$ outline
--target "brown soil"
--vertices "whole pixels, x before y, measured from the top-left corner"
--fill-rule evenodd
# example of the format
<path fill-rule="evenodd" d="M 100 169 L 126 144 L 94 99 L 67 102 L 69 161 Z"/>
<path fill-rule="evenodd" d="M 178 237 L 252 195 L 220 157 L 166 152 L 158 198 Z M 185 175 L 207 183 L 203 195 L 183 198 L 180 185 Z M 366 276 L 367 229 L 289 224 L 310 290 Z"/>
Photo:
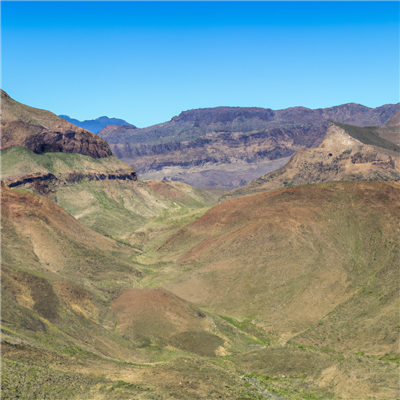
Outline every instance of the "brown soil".
<path fill-rule="evenodd" d="M 210 323 L 203 312 L 195 306 L 164 289 L 131 289 L 126 291 L 112 303 L 112 308 L 117 316 L 117 332 L 125 337 L 129 337 L 136 341 L 141 340 L 143 345 L 149 345 L 153 342 L 164 345 L 169 345 L 202 355 L 215 356 L 215 350 L 224 343 L 221 338 L 207 331 L 210 329 Z"/>
<path fill-rule="evenodd" d="M 374 299 L 362 300 L 357 293 L 365 282 L 368 276 L 386 268 L 393 272 L 394 265 L 390 262 L 396 257 L 394 244 L 399 237 L 395 227 L 399 220 L 399 187 L 398 183 L 370 182 L 355 182 L 324 185 L 304 186 L 240 198 L 222 203 L 214 207 L 203 216 L 174 235 L 159 249 L 159 255 L 187 266 L 188 271 L 166 287 L 181 297 L 214 311 L 241 319 L 252 314 L 269 332 L 278 334 L 284 341 L 310 327 L 337 307 L 353 298 L 357 309 L 365 300 L 364 306 Z M 340 345 L 354 347 L 356 342 L 365 340 L 364 347 L 379 348 L 359 333 L 357 339 L 350 342 L 345 341 Z M 395 308 L 389 295 L 385 304 L 381 303 L 381 311 L 387 307 L 393 317 Z M 383 327 L 377 313 L 368 334 Z M 381 347 L 389 350 L 396 346 L 389 335 Z M 332 323 L 329 329 L 336 329 Z M 380 280 L 386 279 L 382 273 Z"/>

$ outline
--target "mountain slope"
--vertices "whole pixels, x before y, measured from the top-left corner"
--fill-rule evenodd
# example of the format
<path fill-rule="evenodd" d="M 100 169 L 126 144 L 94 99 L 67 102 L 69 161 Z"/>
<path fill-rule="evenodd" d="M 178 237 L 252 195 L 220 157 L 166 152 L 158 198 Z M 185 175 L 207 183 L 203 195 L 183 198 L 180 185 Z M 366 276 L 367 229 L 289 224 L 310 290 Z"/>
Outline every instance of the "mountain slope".
<path fill-rule="evenodd" d="M 318 148 L 302 150 L 296 153 L 287 164 L 279 169 L 253 181 L 246 185 L 227 194 L 221 198 L 222 201 L 244 195 L 294 186 L 322 182 L 365 180 L 388 180 L 395 181 L 400 179 L 400 147 L 379 137 L 367 128 L 362 128 L 341 124 L 335 124 L 328 129 L 327 136 Z M 374 143 L 374 145 L 364 144 L 365 143 Z"/>
<path fill-rule="evenodd" d="M 146 274 L 134 260 L 135 250 L 96 233 L 82 225 L 52 201 L 39 195 L 19 190 L 11 190 L 2 184 L 2 281 L 2 398 L 115 399 L 183 398 L 241 398 L 246 392 L 243 379 L 234 371 L 226 370 L 206 358 L 227 353 L 225 346 L 236 348 L 246 346 L 247 336 L 233 327 L 223 330 L 216 326 L 225 323 L 218 317 L 207 314 L 194 305 L 165 290 L 140 289 L 140 281 Z"/>
<path fill-rule="evenodd" d="M 390 120 L 385 126 L 377 130 L 377 134 L 381 137 L 399 146 L 400 146 L 400 111 L 398 111 Z"/>
<path fill-rule="evenodd" d="M 23 147 L 15 147 L 2 151 L 1 159 L 2 181 L 11 187 L 33 190 L 50 198 L 85 225 L 100 233 L 140 247 L 147 241 L 149 235 L 159 235 L 160 239 L 172 230 L 182 226 L 184 218 L 188 222 L 206 211 L 210 205 L 215 204 L 221 192 L 214 193 L 200 189 L 194 188 L 179 182 L 157 181 L 141 182 L 137 180 L 136 171 L 127 164 L 113 156 L 98 159 L 78 154 L 46 153 L 36 154 Z M 140 233 L 136 232 L 140 227 Z"/>
<path fill-rule="evenodd" d="M 277 335 L 284 342 L 306 330 L 310 331 L 307 344 L 323 329 L 327 345 L 345 351 L 354 351 L 360 348 L 372 355 L 397 352 L 398 279 L 394 279 L 389 285 L 390 276 L 394 277 L 398 268 L 400 205 L 400 188 L 397 182 L 345 182 L 303 186 L 234 199 L 215 206 L 199 219 L 183 228 L 158 249 L 159 256 L 185 267 L 183 272 L 166 286 L 172 292 L 203 307 L 240 320 L 250 318 L 272 335 Z M 313 346 L 322 346 L 324 341 L 313 340 Z M 339 331 L 340 343 L 333 341 Z"/>
<path fill-rule="evenodd" d="M 134 166 L 143 179 L 161 179 L 165 176 L 197 186 L 222 186 L 230 189 L 241 186 L 253 179 L 257 174 L 262 175 L 282 165 L 272 165 L 270 161 L 286 157 L 301 149 L 318 146 L 324 137 L 330 119 L 344 123 L 352 123 L 360 126 L 369 125 L 384 125 L 400 107 L 400 104 L 384 106 L 374 109 L 355 104 L 348 104 L 325 109 L 312 110 L 302 107 L 296 107 L 283 110 L 275 110 L 258 108 L 222 107 L 186 111 L 164 123 L 141 129 L 131 129 L 127 127 L 115 127 L 101 131 L 99 135 L 108 141 L 117 157 Z M 240 178 L 235 178 L 235 172 Z"/>
<path fill-rule="evenodd" d="M 2 132 L 1 145 L 1 150 L 16 146 L 23 146 L 36 153 L 51 152 L 77 153 L 87 155 L 96 158 L 108 157 L 113 154 L 107 142 L 88 131 L 77 127 L 48 111 L 34 108 L 21 104 L 10 98 L 10 96 L 1 90 L 1 128 Z"/>
<path fill-rule="evenodd" d="M 66 115 L 59 115 L 59 117 L 75 125 L 85 129 L 95 134 L 109 125 L 116 126 L 130 126 L 136 128 L 131 124 L 124 120 L 116 118 L 110 118 L 106 116 L 103 116 L 95 119 L 89 120 L 80 121 L 76 119 L 70 117 Z"/>

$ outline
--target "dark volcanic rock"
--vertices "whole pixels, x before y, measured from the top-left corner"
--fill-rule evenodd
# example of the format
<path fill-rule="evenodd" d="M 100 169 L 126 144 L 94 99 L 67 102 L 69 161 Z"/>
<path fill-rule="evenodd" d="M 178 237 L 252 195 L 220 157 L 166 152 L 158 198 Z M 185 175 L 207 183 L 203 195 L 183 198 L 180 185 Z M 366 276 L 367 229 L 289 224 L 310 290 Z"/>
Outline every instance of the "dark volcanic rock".
<path fill-rule="evenodd" d="M 89 135 L 89 132 L 82 129 L 76 130 L 71 129 L 63 132 L 51 130 L 44 130 L 38 134 L 30 136 L 21 144 L 25 147 L 36 153 L 52 152 L 75 153 L 86 155 L 96 158 L 111 156 L 112 154 L 111 150 L 107 142 L 103 140 L 100 141 L 95 135 Z"/>

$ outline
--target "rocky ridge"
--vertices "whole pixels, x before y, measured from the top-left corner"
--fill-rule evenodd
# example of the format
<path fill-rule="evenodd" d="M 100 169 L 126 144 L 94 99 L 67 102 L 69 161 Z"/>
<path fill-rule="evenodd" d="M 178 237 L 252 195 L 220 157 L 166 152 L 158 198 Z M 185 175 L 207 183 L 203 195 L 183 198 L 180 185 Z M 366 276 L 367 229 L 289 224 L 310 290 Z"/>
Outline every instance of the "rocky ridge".
<path fill-rule="evenodd" d="M 400 109 L 400 104 L 387 105 L 373 109 L 357 104 L 348 104 L 330 108 L 313 110 L 302 107 L 295 107 L 282 110 L 275 110 L 259 108 L 221 107 L 186 111 L 164 123 L 141 129 L 133 129 L 129 127 L 109 127 L 99 132 L 99 136 L 108 141 L 115 155 L 129 164 L 134 165 L 142 179 L 161 179 L 165 176 L 196 186 L 221 186 L 229 188 L 240 186 L 255 178 L 246 170 L 252 169 L 255 163 L 264 163 L 290 156 L 298 150 L 318 146 L 322 141 L 331 120 L 363 126 L 370 125 L 382 126 Z M 235 171 L 239 172 L 243 175 L 237 183 L 229 174 L 235 163 L 239 163 Z M 270 172 L 269 166 L 264 166 L 265 173 Z"/>
<path fill-rule="evenodd" d="M 257 179 L 244 186 L 229 193 L 221 198 L 222 201 L 250 194 L 301 185 L 326 182 L 353 181 L 373 181 L 377 180 L 394 181 L 400 180 L 400 147 L 387 143 L 393 150 L 378 146 L 365 144 L 353 137 L 340 126 L 333 125 L 328 129 L 326 138 L 318 148 L 307 149 L 297 152 L 288 163 L 279 169 Z"/>
<path fill-rule="evenodd" d="M 68 122 L 48 111 L 38 109 L 21 104 L 14 100 L 5 92 L 1 90 L 1 129 L 2 133 L 1 142 L 1 151 L 16 146 L 23 146 L 38 154 L 48 152 L 76 153 L 90 156 L 94 158 L 101 158 L 111 156 L 112 152 L 107 142 L 101 138 L 86 130 L 78 127 Z"/>
<path fill-rule="evenodd" d="M 138 181 L 136 170 L 113 156 L 99 159 L 95 159 L 89 156 L 78 154 L 62 154 L 58 153 L 36 154 L 21 146 L 16 146 L 2 152 L 2 181 L 9 187 L 19 187 L 30 188 L 45 196 L 49 196 L 58 188 L 84 181 L 88 182 L 93 181 L 118 180 L 127 181 Z"/>

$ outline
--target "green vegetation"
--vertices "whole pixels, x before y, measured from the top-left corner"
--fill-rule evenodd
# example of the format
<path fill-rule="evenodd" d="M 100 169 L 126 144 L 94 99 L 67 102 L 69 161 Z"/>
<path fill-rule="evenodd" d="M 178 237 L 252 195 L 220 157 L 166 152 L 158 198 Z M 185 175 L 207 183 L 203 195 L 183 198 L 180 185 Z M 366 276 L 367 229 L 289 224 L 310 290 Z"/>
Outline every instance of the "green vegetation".
<path fill-rule="evenodd" d="M 324 184 L 294 188 L 288 193 L 258 195 L 210 207 L 203 192 L 192 191 L 186 185 L 171 183 L 82 181 L 57 188 L 57 204 L 38 195 L 19 190 L 4 190 L 2 197 L 2 318 L 3 398 L 118 399 L 216 399 L 221 398 L 244 399 L 278 398 L 287 399 L 332 399 L 397 398 L 398 358 L 396 349 L 398 299 L 397 294 L 396 261 L 399 249 L 398 185 L 380 182 Z M 138 319 L 134 329 L 124 325 L 129 315 L 112 307 L 127 289 L 167 287 L 193 303 L 186 302 L 174 296 L 161 297 L 157 307 L 147 309 L 152 297 L 137 306 Z M 61 210 L 58 204 L 103 235 L 95 233 Z M 182 318 L 179 331 L 171 328 Z"/>
<path fill-rule="evenodd" d="M 129 165 L 113 156 L 102 158 L 95 158 L 75 153 L 50 153 L 36 154 L 24 147 L 17 146 L 1 151 L 1 167 L 2 179 L 6 179 L 14 176 L 21 176 L 34 173 L 53 173 L 58 179 L 65 180 L 65 174 L 73 172 L 85 172 L 112 173 L 134 171 Z"/>

